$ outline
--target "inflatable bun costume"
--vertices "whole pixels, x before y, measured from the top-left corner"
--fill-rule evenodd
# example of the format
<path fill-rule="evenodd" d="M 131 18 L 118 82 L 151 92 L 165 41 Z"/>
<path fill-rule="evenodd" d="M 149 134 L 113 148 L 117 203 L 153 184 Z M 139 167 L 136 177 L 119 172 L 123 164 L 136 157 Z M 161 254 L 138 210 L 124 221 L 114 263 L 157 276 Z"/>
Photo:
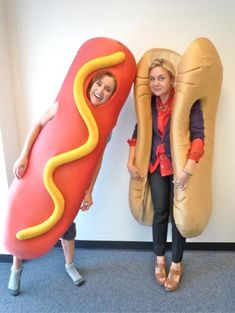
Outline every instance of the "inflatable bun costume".
<path fill-rule="evenodd" d="M 203 157 L 198 164 L 195 170 L 195 175 L 192 176 L 186 189 L 182 190 L 175 188 L 173 213 L 177 227 L 183 237 L 193 237 L 198 235 L 203 231 L 207 224 L 211 213 L 212 202 L 211 181 L 213 154 L 215 121 L 217 108 L 222 84 L 222 65 L 218 54 L 212 43 L 206 38 L 199 38 L 193 41 L 182 57 L 177 53 L 173 51 L 165 49 L 151 49 L 144 54 L 137 66 L 137 74 L 135 82 L 135 101 L 138 129 L 135 158 L 135 164 L 141 174 L 145 174 L 143 180 L 130 179 L 129 202 L 132 213 L 138 222 L 148 225 L 152 225 L 153 215 L 153 208 L 150 191 L 147 180 L 151 147 L 152 130 L 151 99 L 151 92 L 149 87 L 148 70 L 150 65 L 154 59 L 161 58 L 169 60 L 176 67 L 176 77 L 175 92 L 172 115 L 171 116 L 171 150 L 174 173 L 176 175 L 181 172 L 186 162 L 190 144 L 189 131 L 188 127 L 190 110 L 196 100 L 200 100 L 203 113 L 205 130 L 205 151 Z"/>
<path fill-rule="evenodd" d="M 124 104 L 129 93 L 135 76 L 136 68 L 135 60 L 131 52 L 121 43 L 112 39 L 100 37 L 88 40 L 81 46 L 69 70 L 56 99 L 59 104 L 57 112 L 53 119 L 46 124 L 41 131 L 31 150 L 27 172 L 21 180 L 15 179 L 10 187 L 9 202 L 5 225 L 4 242 L 6 249 L 15 256 L 22 259 L 30 259 L 38 257 L 49 251 L 68 228 L 76 216 L 83 199 L 85 192 L 91 181 L 93 173 L 105 147 L 109 135 L 116 123 L 121 109 Z M 112 72 L 117 81 L 117 87 L 111 98 L 105 103 L 94 107 L 88 98 L 86 93 L 89 83 L 97 72 L 103 69 Z"/>

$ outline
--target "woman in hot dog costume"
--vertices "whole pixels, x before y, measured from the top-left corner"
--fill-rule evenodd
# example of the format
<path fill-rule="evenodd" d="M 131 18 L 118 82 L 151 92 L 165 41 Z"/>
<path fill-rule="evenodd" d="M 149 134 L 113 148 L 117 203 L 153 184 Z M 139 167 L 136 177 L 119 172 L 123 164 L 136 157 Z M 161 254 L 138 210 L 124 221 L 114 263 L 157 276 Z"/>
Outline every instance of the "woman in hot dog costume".
<path fill-rule="evenodd" d="M 67 75 L 54 104 L 42 117 L 36 124 L 28 136 L 19 158 L 16 162 L 14 167 L 15 179 L 10 189 L 9 210 L 6 221 L 5 246 L 14 256 L 8 288 L 11 294 L 18 295 L 20 291 L 20 279 L 22 271 L 22 258 L 31 259 L 44 254 L 61 238 L 66 263 L 64 267 L 76 286 L 80 286 L 85 282 L 73 263 L 74 251 L 75 225 L 73 221 L 79 209 L 88 210 L 92 203 L 92 190 L 100 168 L 103 152 L 119 113 L 129 93 L 135 74 L 136 67 L 134 58 L 130 51 L 119 42 L 108 38 L 95 38 L 83 43 Z"/>
<path fill-rule="evenodd" d="M 198 217 L 193 218 L 194 214 L 201 217 L 202 210 L 206 210 L 205 202 L 201 205 L 199 200 L 194 198 L 193 193 L 203 199 L 204 193 L 198 180 L 201 173 L 200 167 L 207 170 L 202 177 L 206 180 L 205 188 L 206 192 L 205 199 L 208 199 L 208 191 L 210 195 L 210 183 L 206 174 L 210 175 L 212 150 L 215 113 L 221 86 L 222 68 L 219 58 L 212 44 L 206 38 L 199 38 L 191 45 L 182 59 L 177 53 L 166 49 L 153 49 L 147 52 L 140 61 L 138 65 L 135 87 L 136 107 L 138 124 L 129 143 L 130 149 L 128 164 L 128 168 L 131 175 L 130 190 L 130 204 L 133 214 L 138 221 L 145 224 L 152 224 L 153 234 L 153 248 L 156 256 L 155 263 L 155 277 L 158 283 L 164 286 L 167 291 L 174 291 L 178 288 L 182 272 L 182 259 L 186 237 L 194 236 L 202 231 L 203 227 L 208 220 L 208 211 L 203 220 L 198 224 Z M 168 220 L 170 214 L 172 225 L 172 262 L 167 276 L 165 256 Z M 211 80 L 214 81 L 215 90 L 211 88 Z M 215 96 L 207 96 L 213 90 Z M 197 185 L 193 184 L 196 176 Z M 197 204 L 196 213 L 194 209 Z"/>

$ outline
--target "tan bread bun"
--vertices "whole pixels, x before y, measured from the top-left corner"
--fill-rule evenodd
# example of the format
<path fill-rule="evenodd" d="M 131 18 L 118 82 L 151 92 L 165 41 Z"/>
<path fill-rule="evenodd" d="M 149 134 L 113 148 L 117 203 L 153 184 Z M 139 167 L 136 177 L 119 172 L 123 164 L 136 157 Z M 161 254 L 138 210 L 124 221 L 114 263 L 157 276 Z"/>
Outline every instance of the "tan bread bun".
<path fill-rule="evenodd" d="M 190 143 L 188 127 L 190 110 L 196 100 L 200 100 L 203 112 L 205 131 L 205 153 L 196 166 L 193 175 L 190 179 L 187 188 L 184 190 L 175 189 L 174 196 L 174 208 L 173 210 L 176 224 L 181 234 L 185 237 L 194 237 L 198 235 L 203 231 L 207 224 L 211 213 L 212 203 L 211 179 L 214 143 L 214 134 L 216 113 L 222 84 L 222 65 L 220 59 L 216 50 L 212 43 L 206 38 L 199 38 L 193 41 L 183 56 L 178 66 L 176 80 L 176 92 L 174 100 L 174 105 L 171 120 L 171 150 L 173 162 L 174 173 L 179 174 L 182 170 L 186 162 Z"/>
<path fill-rule="evenodd" d="M 129 194 L 129 200 L 130 208 L 134 217 L 139 223 L 147 225 L 152 225 L 153 213 L 153 207 L 147 179 L 151 147 L 152 129 L 151 102 L 151 93 L 149 88 L 148 75 L 148 70 L 150 65 L 155 58 L 163 58 L 168 60 L 176 67 L 176 89 L 171 120 L 171 148 L 174 172 L 178 174 L 183 168 L 186 162 L 190 145 L 189 134 L 189 116 L 191 108 L 195 101 L 200 99 L 203 111 L 205 130 L 205 154 L 195 168 L 194 174 L 190 179 L 188 186 L 185 190 L 175 190 L 174 209 L 174 215 L 177 226 L 181 234 L 185 237 L 193 237 L 199 235 L 207 225 L 210 216 L 212 203 L 211 186 L 211 179 L 214 137 L 215 119 L 222 81 L 222 67 L 220 59 L 215 48 L 209 40 L 205 38 L 199 38 L 194 40 L 185 53 L 182 58 L 176 52 L 165 49 L 151 49 L 144 54 L 139 63 L 137 69 L 137 76 L 135 82 L 135 103 L 138 127 L 138 135 L 137 139 L 135 164 L 144 177 L 143 180 L 130 179 Z"/>
<path fill-rule="evenodd" d="M 149 75 L 148 73 L 150 65 L 154 59 L 163 58 L 168 60 L 176 67 L 180 60 L 180 55 L 173 51 L 166 49 L 155 48 L 148 51 L 143 55 L 137 66 L 137 72 L 134 87 L 135 105 L 138 127 L 138 135 L 137 140 L 135 164 L 139 171 L 144 177 L 143 179 L 130 179 L 129 190 L 129 205 L 133 215 L 139 223 L 147 225 L 152 225 L 153 215 L 153 208 L 150 189 L 148 183 L 148 172 L 152 138 L 152 125 L 151 102 L 151 92 L 149 86 Z"/>

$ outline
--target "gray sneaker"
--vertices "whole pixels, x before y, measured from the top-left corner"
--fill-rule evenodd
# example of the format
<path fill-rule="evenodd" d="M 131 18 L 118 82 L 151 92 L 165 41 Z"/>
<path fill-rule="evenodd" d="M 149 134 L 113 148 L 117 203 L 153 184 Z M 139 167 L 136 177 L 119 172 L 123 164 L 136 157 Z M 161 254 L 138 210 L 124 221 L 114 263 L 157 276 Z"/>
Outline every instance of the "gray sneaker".
<path fill-rule="evenodd" d="M 67 265 L 66 263 L 65 265 L 66 271 L 67 273 L 73 281 L 73 283 L 77 286 L 82 286 L 85 282 L 85 280 L 83 276 L 81 276 L 74 263 Z"/>
<path fill-rule="evenodd" d="M 14 296 L 18 296 L 20 292 L 20 282 L 21 274 L 23 269 L 23 265 L 21 268 L 22 269 L 16 270 L 12 268 L 11 269 L 11 273 L 8 285 L 8 290 L 10 294 Z"/>

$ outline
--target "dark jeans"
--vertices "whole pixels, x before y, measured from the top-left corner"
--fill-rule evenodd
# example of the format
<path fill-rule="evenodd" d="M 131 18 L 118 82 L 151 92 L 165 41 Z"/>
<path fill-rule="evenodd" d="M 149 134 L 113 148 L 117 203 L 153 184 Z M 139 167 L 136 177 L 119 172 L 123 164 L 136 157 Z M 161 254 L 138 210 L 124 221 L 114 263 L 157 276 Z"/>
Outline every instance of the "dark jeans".
<path fill-rule="evenodd" d="M 173 180 L 173 175 L 162 177 L 160 174 L 160 170 L 159 166 L 153 174 L 149 173 L 149 180 L 150 186 L 154 209 L 154 216 L 152 229 L 153 231 L 153 247 L 154 253 L 158 256 L 163 256 L 166 250 L 167 234 L 168 224 L 169 218 L 171 215 L 172 231 L 172 261 L 176 263 L 180 262 L 182 260 L 185 243 L 186 239 L 181 235 L 176 226 L 172 212 L 173 207 L 174 187 L 172 182 Z"/>

